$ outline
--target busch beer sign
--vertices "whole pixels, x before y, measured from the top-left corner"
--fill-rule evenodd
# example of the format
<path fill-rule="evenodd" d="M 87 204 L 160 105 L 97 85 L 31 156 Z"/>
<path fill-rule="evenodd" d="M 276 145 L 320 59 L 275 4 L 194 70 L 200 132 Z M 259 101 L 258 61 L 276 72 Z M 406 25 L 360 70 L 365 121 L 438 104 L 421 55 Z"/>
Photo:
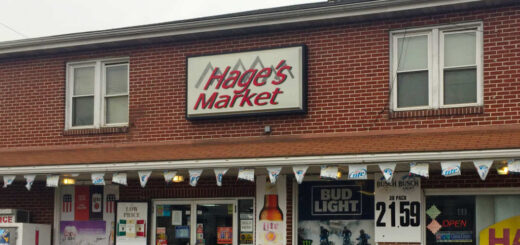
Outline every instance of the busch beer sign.
<path fill-rule="evenodd" d="M 229 116 L 240 116 L 256 114 L 293 113 L 305 113 L 306 109 L 305 93 L 306 87 L 305 82 L 305 46 L 301 46 L 236 53 L 193 57 L 189 57 L 187 61 L 187 119 Z"/>

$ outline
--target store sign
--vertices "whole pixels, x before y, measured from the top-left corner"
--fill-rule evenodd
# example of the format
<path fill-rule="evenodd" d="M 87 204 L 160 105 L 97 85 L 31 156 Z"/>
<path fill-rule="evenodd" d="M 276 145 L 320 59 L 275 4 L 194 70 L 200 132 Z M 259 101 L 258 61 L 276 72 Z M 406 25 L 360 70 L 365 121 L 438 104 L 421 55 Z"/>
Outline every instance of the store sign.
<path fill-rule="evenodd" d="M 305 92 L 306 88 L 305 73 L 305 47 L 303 46 L 224 54 L 192 57 L 188 57 L 187 64 L 187 119 L 258 114 L 287 113 L 304 113 L 306 109 Z"/>
<path fill-rule="evenodd" d="M 421 242 L 422 229 L 420 220 L 421 216 L 421 195 L 420 178 L 411 176 L 406 173 L 395 173 L 391 182 L 387 182 L 385 177 L 379 173 L 375 175 L 375 216 L 376 220 L 375 225 L 376 242 Z"/>
<path fill-rule="evenodd" d="M 520 244 L 520 216 L 515 216 L 490 226 L 480 232 L 480 245 L 491 245 L 495 244 L 512 245 L 516 245 Z"/>

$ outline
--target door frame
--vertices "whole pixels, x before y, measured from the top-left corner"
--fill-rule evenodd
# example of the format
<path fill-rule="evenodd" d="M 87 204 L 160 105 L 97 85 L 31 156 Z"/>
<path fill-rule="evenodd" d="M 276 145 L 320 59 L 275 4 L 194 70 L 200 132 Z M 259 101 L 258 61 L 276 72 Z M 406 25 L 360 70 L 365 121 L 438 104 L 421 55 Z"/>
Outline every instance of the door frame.
<path fill-rule="evenodd" d="M 197 206 L 199 204 L 233 204 L 233 216 L 232 220 L 233 230 L 233 241 L 232 245 L 238 245 L 238 239 L 239 241 L 238 232 L 238 199 L 247 199 L 242 197 L 240 198 L 190 198 L 168 199 L 153 199 L 151 204 L 152 220 L 152 230 L 151 234 L 152 238 L 152 244 L 156 244 L 156 216 L 155 209 L 156 205 L 190 205 L 190 244 L 195 245 L 196 243 Z M 255 200 L 253 197 L 248 197 L 246 198 Z"/>

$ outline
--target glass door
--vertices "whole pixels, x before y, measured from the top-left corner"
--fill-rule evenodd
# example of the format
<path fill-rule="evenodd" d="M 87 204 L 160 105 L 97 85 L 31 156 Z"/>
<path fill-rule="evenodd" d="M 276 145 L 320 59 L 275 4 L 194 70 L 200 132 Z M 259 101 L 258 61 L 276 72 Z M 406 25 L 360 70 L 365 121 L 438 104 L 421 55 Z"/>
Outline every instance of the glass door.
<path fill-rule="evenodd" d="M 191 228 L 190 228 L 192 213 L 191 209 L 192 205 L 190 202 L 174 202 L 170 203 L 160 203 L 155 205 L 155 216 L 154 214 L 155 222 L 155 245 L 190 245 L 190 234 Z"/>
<path fill-rule="evenodd" d="M 235 243 L 237 233 L 235 221 L 236 205 L 236 201 L 222 201 L 218 202 L 212 201 L 204 201 L 200 202 L 196 202 L 196 208 L 197 212 L 196 221 L 195 236 L 196 240 L 195 245 L 231 245 Z"/>

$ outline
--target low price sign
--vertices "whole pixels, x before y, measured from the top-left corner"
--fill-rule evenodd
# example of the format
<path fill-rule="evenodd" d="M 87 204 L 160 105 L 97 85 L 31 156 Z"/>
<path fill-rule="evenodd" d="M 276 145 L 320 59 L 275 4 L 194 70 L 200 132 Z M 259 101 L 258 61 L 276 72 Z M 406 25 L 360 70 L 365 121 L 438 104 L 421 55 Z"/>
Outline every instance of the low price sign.
<path fill-rule="evenodd" d="M 376 175 L 375 180 L 375 220 L 376 218 L 375 226 L 376 242 L 421 242 L 422 227 L 421 226 L 421 195 L 420 178 L 411 176 L 406 173 L 396 173 L 391 183 L 386 182 L 382 174 Z"/>

